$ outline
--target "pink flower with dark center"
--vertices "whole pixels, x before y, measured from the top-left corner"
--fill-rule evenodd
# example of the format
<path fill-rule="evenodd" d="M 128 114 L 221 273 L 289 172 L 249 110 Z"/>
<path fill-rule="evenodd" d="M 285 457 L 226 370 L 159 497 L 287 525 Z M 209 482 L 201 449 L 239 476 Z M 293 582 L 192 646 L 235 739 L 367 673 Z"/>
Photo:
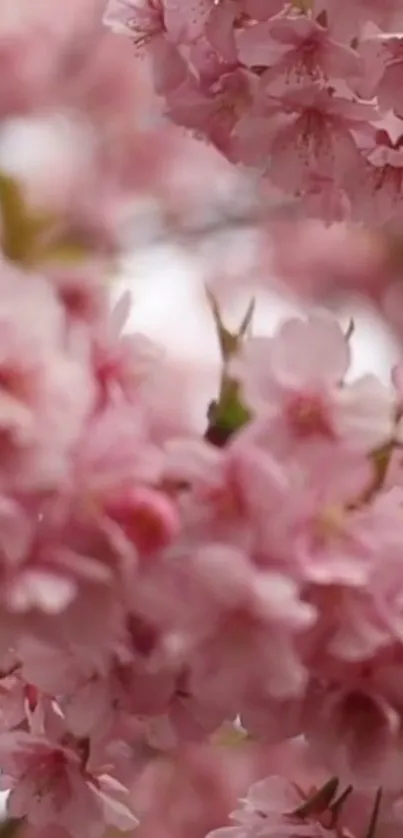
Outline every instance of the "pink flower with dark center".
<path fill-rule="evenodd" d="M 291 395 L 285 399 L 285 418 L 292 432 L 297 438 L 301 439 L 318 438 L 322 437 L 329 440 L 335 439 L 330 419 L 327 415 L 326 405 L 317 394 L 301 393 L 302 394 Z"/>

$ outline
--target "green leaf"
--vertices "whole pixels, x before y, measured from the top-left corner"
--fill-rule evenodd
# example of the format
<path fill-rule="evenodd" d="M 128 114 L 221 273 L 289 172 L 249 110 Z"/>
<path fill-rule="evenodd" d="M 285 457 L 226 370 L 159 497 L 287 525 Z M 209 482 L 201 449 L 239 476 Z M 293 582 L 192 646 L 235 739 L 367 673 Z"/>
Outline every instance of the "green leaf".
<path fill-rule="evenodd" d="M 236 333 L 232 333 L 224 326 L 216 299 L 211 291 L 207 287 L 206 292 L 216 327 L 223 363 L 219 398 L 210 403 L 207 414 L 209 425 L 205 436 L 209 441 L 218 446 L 224 445 L 233 433 L 241 429 L 251 418 L 250 413 L 242 401 L 239 384 L 227 374 L 228 363 L 240 347 L 251 326 L 255 308 L 255 300 L 252 299 Z"/>
<path fill-rule="evenodd" d="M 206 433 L 206 437 L 209 441 L 218 446 L 224 445 L 232 435 L 238 431 L 246 424 L 250 421 L 251 414 L 241 401 L 238 383 L 230 379 L 224 379 L 220 398 L 218 402 L 212 402 L 209 407 L 208 414 L 209 425 Z"/>
<path fill-rule="evenodd" d="M 215 423 L 229 430 L 234 431 L 238 430 L 250 420 L 250 413 L 241 401 L 239 384 L 235 381 L 227 378 L 223 383 L 222 391 L 220 399 L 216 407 L 215 416 Z"/>

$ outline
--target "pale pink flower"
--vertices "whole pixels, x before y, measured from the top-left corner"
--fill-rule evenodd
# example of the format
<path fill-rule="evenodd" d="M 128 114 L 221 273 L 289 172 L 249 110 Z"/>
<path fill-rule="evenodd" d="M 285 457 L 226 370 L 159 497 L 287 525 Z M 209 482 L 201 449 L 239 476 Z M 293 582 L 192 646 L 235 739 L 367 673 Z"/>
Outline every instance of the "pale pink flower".
<path fill-rule="evenodd" d="M 170 36 L 176 43 L 183 44 L 187 44 L 196 40 L 204 34 L 206 24 L 209 18 L 214 5 L 214 0 L 189 0 L 185 5 L 179 0 L 163 0 L 163 4 L 165 17 L 166 26 Z"/>
<path fill-rule="evenodd" d="M 311 588 L 308 598 L 318 609 L 318 622 L 310 637 L 311 648 L 310 653 L 316 655 L 323 664 L 323 654 L 348 662 L 371 661 L 374 655 L 400 642 L 402 634 L 402 588 L 399 580 L 401 565 L 400 560 L 402 538 L 400 528 L 401 502 L 401 490 L 380 493 L 369 503 L 363 505 L 354 511 L 342 513 L 335 531 L 330 536 L 336 549 L 333 555 L 324 551 L 317 554 L 317 580 L 320 584 Z M 313 566 L 312 578 L 315 582 L 315 567 L 310 564 L 314 554 L 305 553 L 308 577 Z M 329 575 L 326 581 L 326 562 L 329 558 Z M 380 684 L 376 683 L 375 689 L 379 692 Z M 324 561 L 320 563 L 321 555 Z"/>
<path fill-rule="evenodd" d="M 26 719 L 26 689 L 24 681 L 16 674 L 11 674 L 1 678 L 0 683 L 0 730 L 3 732 L 19 727 Z"/>
<path fill-rule="evenodd" d="M 401 734 L 401 719 L 399 713 L 380 696 L 367 690 L 359 682 L 355 685 L 346 685 L 340 688 L 319 689 L 310 709 L 310 720 L 308 724 L 308 738 L 324 763 L 329 765 L 329 769 L 350 779 L 354 783 L 372 786 L 389 782 L 397 768 L 397 758 Z"/>
<path fill-rule="evenodd" d="M 128 35 L 134 43 L 137 53 L 141 56 L 144 52 L 152 57 L 154 82 L 158 92 L 165 92 L 177 86 L 184 79 L 185 69 L 185 64 L 172 40 L 167 37 L 167 25 L 163 0 L 110 0 L 105 11 L 104 23 L 118 33 Z M 175 8 L 172 14 L 175 23 Z"/>
<path fill-rule="evenodd" d="M 344 381 L 349 366 L 350 352 L 348 341 L 338 323 L 324 314 L 313 314 L 307 320 L 295 319 L 285 322 L 272 338 L 255 338 L 245 344 L 239 359 L 233 364 L 233 373 L 242 384 L 245 401 L 262 417 L 261 432 L 258 419 L 256 425 L 251 425 L 251 433 L 262 434 L 269 440 L 267 433 L 271 427 L 271 443 L 276 454 L 322 442 L 344 445 L 353 450 L 364 452 L 375 448 L 390 438 L 393 428 L 393 393 L 373 376 L 367 375 L 349 384 Z"/>
<path fill-rule="evenodd" d="M 238 63 L 237 36 L 244 31 L 244 24 L 248 26 L 254 21 L 266 21 L 282 10 L 284 5 L 283 0 L 221 0 L 213 5 L 204 30 L 208 44 L 214 48 L 222 59 L 234 65 Z M 245 60 L 243 63 L 248 64 Z"/>
<path fill-rule="evenodd" d="M 203 132 L 216 147 L 227 155 L 231 156 L 232 142 L 232 137 L 238 123 L 251 108 L 257 81 L 254 75 L 244 68 L 237 68 L 232 70 L 225 71 L 209 85 L 198 85 L 192 76 L 167 97 L 168 105 L 168 114 L 173 121 L 198 133 Z"/>
<path fill-rule="evenodd" d="M 2 444 L 4 450 L 1 467 L 5 478 L 16 486 L 27 488 L 47 488 L 64 479 L 69 467 L 69 457 L 92 407 L 94 395 L 93 382 L 85 354 L 80 355 L 73 346 L 70 350 L 65 345 L 65 329 L 63 311 L 53 294 L 52 287 L 43 278 L 32 276 L 28 284 L 25 276 L 3 264 L 1 275 L 1 302 L 0 307 L 1 345 L 0 376 L 1 380 L 0 421 Z"/>
<path fill-rule="evenodd" d="M 126 34 L 130 36 L 135 43 L 147 42 L 148 39 L 164 30 L 164 18 L 163 14 L 164 8 L 162 0 L 110 0 L 107 4 L 103 19 L 105 24 L 118 34 Z"/>
<path fill-rule="evenodd" d="M 207 47 L 213 48 L 222 60 L 234 65 L 238 63 L 235 37 L 236 33 L 235 25 L 238 19 L 242 17 L 242 11 L 239 3 L 233 0 L 222 0 L 222 2 L 214 4 L 205 27 L 205 34 L 207 43 Z"/>
<path fill-rule="evenodd" d="M 167 838 L 203 838 L 209 831 L 228 821 L 228 815 L 236 804 L 238 797 L 245 794 L 251 782 L 255 781 L 265 770 L 265 750 L 253 743 L 246 743 L 236 747 L 221 745 L 218 736 L 218 744 L 208 744 L 179 747 L 173 758 L 166 756 L 151 761 L 134 786 L 134 801 L 140 816 L 140 834 L 146 838 L 163 835 Z M 226 730 L 223 734 L 224 743 Z"/>
<path fill-rule="evenodd" d="M 113 498 L 118 491 L 128 490 L 141 484 L 158 485 L 163 475 L 164 459 L 163 453 L 150 438 L 148 422 L 140 405 L 128 405 L 119 401 L 97 415 L 88 423 L 79 445 L 76 449 L 74 461 L 75 471 L 72 478 L 72 497 L 89 510 L 102 509 L 109 498 Z"/>
<path fill-rule="evenodd" d="M 93 670 L 88 664 L 81 661 L 74 653 L 74 646 L 54 646 L 48 637 L 46 641 L 24 634 L 18 641 L 18 652 L 22 675 L 26 683 L 33 685 L 42 693 L 49 695 L 61 695 L 76 687 L 79 682 L 85 677 L 89 677 Z"/>
<path fill-rule="evenodd" d="M 125 790 L 119 783 L 106 774 L 93 775 L 87 773 L 80 760 L 80 753 L 44 738 L 20 731 L 1 735 L 0 742 L 3 770 L 10 783 L 11 791 L 7 804 L 9 814 L 13 817 L 26 817 L 28 822 L 37 827 L 62 826 L 72 836 L 90 835 L 95 836 L 102 835 L 106 823 L 125 831 L 137 826 L 137 819 L 123 800 Z"/>
<path fill-rule="evenodd" d="M 162 450 L 151 440 L 147 415 L 142 407 L 117 403 L 93 418 L 75 453 L 71 483 L 67 495 L 67 504 L 55 505 L 54 512 L 68 538 L 73 550 L 85 551 L 99 567 L 99 574 L 111 579 L 111 572 L 117 583 L 127 585 L 139 561 L 147 560 L 165 549 L 178 537 L 181 525 L 177 503 L 160 486 L 163 476 L 164 457 Z M 91 539 L 97 547 L 91 547 Z"/>
<path fill-rule="evenodd" d="M 323 85 L 331 79 L 355 77 L 360 73 L 359 57 L 354 50 L 331 39 L 327 30 L 316 21 L 303 15 L 275 18 L 267 23 L 258 23 L 241 30 L 236 37 L 237 50 L 240 61 L 250 67 L 259 66 L 262 87 L 280 95 L 288 90 L 315 82 Z"/>
<path fill-rule="evenodd" d="M 190 42 L 203 33 L 204 26 L 210 14 L 213 4 L 213 0 L 189 0 L 185 7 L 177 0 L 109 0 L 104 16 L 104 22 L 116 32 L 128 35 L 139 45 L 144 44 L 163 31 L 168 32 L 173 41 L 181 42 Z"/>
<path fill-rule="evenodd" d="M 120 298 L 111 311 L 105 310 L 101 320 L 94 332 L 90 334 L 94 372 L 99 387 L 101 403 L 107 405 L 114 400 L 123 398 L 135 403 L 139 401 L 143 384 L 152 378 L 154 371 L 158 369 L 164 355 L 163 348 L 140 333 L 134 334 L 127 333 L 127 325 L 132 303 L 131 294 L 127 293 Z"/>
<path fill-rule="evenodd" d="M 140 556 L 146 558 L 169 546 L 180 533 L 180 520 L 176 505 L 162 492 L 151 488 L 138 486 L 124 489 L 108 499 L 105 510 L 106 515 L 120 526 L 128 538 L 136 547 Z"/>
<path fill-rule="evenodd" d="M 292 540 L 288 548 L 293 550 L 294 571 L 308 582 L 320 585 L 338 585 L 361 589 L 368 583 L 372 567 L 366 546 L 361 543 L 361 531 L 355 533 L 356 519 L 350 508 L 363 497 L 373 481 L 373 471 L 366 458 L 348 451 L 342 452 L 326 445 L 311 450 L 305 461 L 301 459 L 290 465 L 289 476 L 288 504 L 282 516 L 285 533 Z M 332 481 L 328 479 L 328 473 L 332 473 Z"/>
<path fill-rule="evenodd" d="M 252 785 L 247 794 L 241 801 L 242 807 L 233 812 L 231 817 L 235 821 L 235 825 L 216 830 L 209 834 L 217 838 L 241 838 L 257 836 L 307 836 L 307 838 L 321 838 L 327 835 L 336 836 L 344 833 L 343 827 L 346 822 L 343 806 L 338 810 L 332 806 L 345 790 L 338 782 L 337 778 L 333 778 L 317 763 L 310 758 L 309 751 L 303 741 L 291 740 L 283 746 L 269 750 L 267 758 L 270 775 Z"/>
<path fill-rule="evenodd" d="M 336 0 L 316 0 L 315 6 L 320 10 L 325 10 L 328 17 L 330 31 L 337 37 L 347 41 L 355 37 L 359 37 L 365 25 L 370 21 L 383 30 L 391 32 L 398 31 L 403 19 L 401 6 L 398 0 L 356 0 L 352 3 L 347 4 L 341 9 Z"/>
<path fill-rule="evenodd" d="M 383 109 L 388 110 L 388 96 L 393 96 L 393 81 L 396 71 L 398 75 L 400 68 L 400 40 L 398 36 L 387 36 L 380 34 L 361 40 L 357 49 L 362 63 L 362 72 L 357 79 L 353 80 L 352 87 L 361 98 L 370 100 L 376 96 Z M 382 101 L 384 91 L 386 95 L 386 100 Z"/>
<path fill-rule="evenodd" d="M 152 651 L 142 654 L 137 650 L 132 650 L 127 646 L 123 654 L 116 652 L 97 666 L 87 666 L 87 672 L 78 672 L 60 699 L 60 706 L 63 711 L 68 729 L 79 738 L 90 736 L 92 741 L 98 745 L 119 740 L 126 741 L 134 758 L 137 751 L 140 758 L 142 748 L 147 750 L 147 745 L 154 746 L 149 728 L 154 720 L 162 719 L 168 710 L 170 701 L 175 689 L 175 680 L 174 673 L 168 669 L 152 667 Z"/>
<path fill-rule="evenodd" d="M 203 543 L 207 537 L 221 543 L 232 544 L 238 549 L 242 546 L 246 551 L 265 549 L 261 540 L 269 519 L 272 523 L 282 509 L 289 490 L 288 475 L 279 463 L 267 453 L 262 457 L 262 450 L 252 444 L 242 434 L 222 449 L 198 440 L 173 439 L 166 443 L 165 477 L 169 485 L 187 485 L 188 491 L 179 495 L 179 500 L 185 539 L 191 538 L 194 543 Z"/>
<path fill-rule="evenodd" d="M 305 673 L 297 652 L 295 639 L 315 621 L 315 610 L 299 598 L 299 585 L 281 571 L 257 568 L 240 551 L 222 544 L 212 543 L 200 548 L 185 559 L 181 557 L 173 577 L 173 587 L 164 584 L 167 601 L 161 603 L 161 612 L 175 605 L 174 595 L 179 598 L 187 592 L 189 604 L 183 603 L 179 628 L 167 634 L 182 640 L 183 649 L 192 652 L 188 683 L 190 694 L 198 696 L 212 705 L 228 707 L 228 715 L 236 714 L 239 701 L 244 694 L 265 689 L 268 694 L 283 697 L 298 694 L 304 684 Z M 254 656 L 250 655 L 250 648 L 254 648 Z"/>
<path fill-rule="evenodd" d="M 362 219 L 366 224 L 374 226 L 398 225 L 402 214 L 402 188 L 403 166 L 402 136 L 394 143 L 385 130 L 377 132 L 375 145 L 369 154 L 357 161 L 357 168 L 351 174 L 350 184 L 346 186 L 351 201 L 353 217 Z"/>
<path fill-rule="evenodd" d="M 391 640 L 401 640 L 403 628 L 403 591 L 401 581 L 401 555 L 402 535 L 400 527 L 400 518 L 403 500 L 401 487 L 396 487 L 389 490 L 379 491 L 369 508 L 364 508 L 357 514 L 358 534 L 371 562 L 372 568 L 366 591 L 366 595 L 372 606 L 374 624 L 378 623 L 380 629 L 384 631 Z"/>
<path fill-rule="evenodd" d="M 332 90 L 311 85 L 284 94 L 281 101 L 283 111 L 290 115 L 283 125 L 279 124 L 271 142 L 270 153 L 270 178 L 275 185 L 298 197 L 304 191 L 307 178 L 312 175 L 333 178 L 336 184 L 344 187 L 350 173 L 354 168 L 359 155 L 353 133 L 375 116 L 375 110 L 369 105 L 341 98 L 333 94 Z"/>

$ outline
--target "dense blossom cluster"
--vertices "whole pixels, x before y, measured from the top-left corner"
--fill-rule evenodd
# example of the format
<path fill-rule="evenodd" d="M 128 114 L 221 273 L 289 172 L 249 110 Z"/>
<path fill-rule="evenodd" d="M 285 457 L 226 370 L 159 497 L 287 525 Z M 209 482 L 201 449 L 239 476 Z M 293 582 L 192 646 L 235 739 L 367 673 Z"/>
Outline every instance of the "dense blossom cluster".
<path fill-rule="evenodd" d="M 105 20 L 117 31 L 129 35 L 139 56 L 147 54 L 152 61 L 155 89 L 163 97 L 169 118 L 214 144 L 231 161 L 257 170 L 274 191 L 300 200 L 304 212 L 327 221 L 346 217 L 372 224 L 402 223 L 403 113 L 400 94 L 403 75 L 403 9 L 400 0 L 290 0 L 187 0 L 109 0 Z"/>
<path fill-rule="evenodd" d="M 253 304 L 236 334 L 227 330 L 213 292 L 208 295 L 222 354 L 222 375 L 200 431 L 188 411 L 187 395 L 162 350 L 143 335 L 127 333 L 131 294 L 110 305 L 110 284 L 135 202 L 150 196 L 170 223 L 203 214 L 221 164 L 157 117 L 147 83 L 135 75 L 134 49 L 151 57 L 154 85 L 173 120 L 206 138 L 231 160 L 263 170 L 277 189 L 303 198 L 304 211 L 332 218 L 342 214 L 371 223 L 400 222 L 401 142 L 379 127 L 385 114 L 403 117 L 400 89 L 402 37 L 394 34 L 403 22 L 403 5 L 396 0 L 283 4 L 278 0 L 113 0 L 105 20 L 131 37 L 121 40 L 102 25 L 103 0 L 70 0 L 56 11 L 54 0 L 4 0 L 0 8 L 0 163 L 5 135 L 28 123 L 45 128 L 52 150 L 28 172 L 0 171 L 0 780 L 9 793 L 7 830 L 20 829 L 27 838 L 102 838 L 107 828 L 156 838 L 367 838 L 400 836 L 403 825 L 403 364 L 396 365 L 387 384 L 370 374 L 356 378 L 351 368 L 352 327 L 345 330 L 321 307 L 284 321 L 270 337 L 252 334 Z M 307 296 L 338 285 L 363 287 L 378 300 L 384 267 L 390 290 L 399 270 L 392 258 L 386 271 L 386 239 L 351 233 L 351 250 L 340 251 L 340 227 L 319 256 L 318 228 L 309 226 L 299 265 L 283 248 L 277 270 Z"/>

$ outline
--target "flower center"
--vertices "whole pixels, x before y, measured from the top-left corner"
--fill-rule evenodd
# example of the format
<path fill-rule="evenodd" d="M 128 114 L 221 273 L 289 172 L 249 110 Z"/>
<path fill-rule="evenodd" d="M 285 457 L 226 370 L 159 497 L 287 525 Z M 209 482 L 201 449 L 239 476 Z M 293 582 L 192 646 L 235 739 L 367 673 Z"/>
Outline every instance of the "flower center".
<path fill-rule="evenodd" d="M 326 506 L 319 516 L 316 523 L 317 532 L 319 537 L 325 539 L 343 534 L 345 525 L 345 512 L 342 507 L 335 504 L 335 505 Z"/>
<path fill-rule="evenodd" d="M 316 394 L 296 394 L 290 398 L 286 407 L 286 413 L 289 424 L 295 436 L 302 439 L 316 436 L 328 438 L 332 438 L 333 434 L 328 414 L 322 399 Z"/>

